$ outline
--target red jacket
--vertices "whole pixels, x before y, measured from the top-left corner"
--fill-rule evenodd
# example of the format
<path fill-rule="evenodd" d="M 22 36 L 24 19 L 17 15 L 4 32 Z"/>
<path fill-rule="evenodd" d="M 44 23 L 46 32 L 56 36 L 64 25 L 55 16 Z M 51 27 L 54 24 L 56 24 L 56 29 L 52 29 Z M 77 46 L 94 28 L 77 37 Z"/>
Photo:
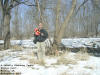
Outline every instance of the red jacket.
<path fill-rule="evenodd" d="M 36 36 L 39 36 L 40 34 L 40 32 L 38 28 L 35 28 L 34 31 Z"/>

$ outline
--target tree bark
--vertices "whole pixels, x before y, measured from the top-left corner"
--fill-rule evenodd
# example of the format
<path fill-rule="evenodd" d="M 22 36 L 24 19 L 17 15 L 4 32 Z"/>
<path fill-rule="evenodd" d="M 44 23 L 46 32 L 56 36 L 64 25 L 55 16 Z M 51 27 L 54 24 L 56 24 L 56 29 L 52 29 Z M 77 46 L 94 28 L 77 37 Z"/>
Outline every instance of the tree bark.
<path fill-rule="evenodd" d="M 61 8 L 60 9 L 61 1 L 62 0 L 58 0 L 57 6 L 56 9 L 56 21 L 54 34 L 54 38 L 53 47 L 53 52 L 54 50 L 53 54 L 54 53 L 58 50 L 57 45 L 57 41 L 56 40 L 58 36 L 59 28 L 59 16 Z"/>
<path fill-rule="evenodd" d="M 4 15 L 4 49 L 9 49 L 10 47 L 10 16 L 11 18 L 10 13 L 8 13 Z"/>
<path fill-rule="evenodd" d="M 66 16 L 65 20 L 60 29 L 59 34 L 57 32 L 57 37 L 54 37 L 55 41 L 55 43 L 53 45 L 53 49 L 56 50 L 55 53 L 58 49 L 58 46 L 61 42 L 61 40 L 64 34 L 64 31 L 66 31 L 66 28 L 71 18 L 73 13 L 76 6 L 76 0 L 73 0 L 72 3 L 72 7 L 69 13 L 68 12 L 68 16 Z M 56 27 L 56 29 L 57 29 L 57 28 Z"/>
<path fill-rule="evenodd" d="M 10 17 L 11 19 L 10 13 L 9 4 L 9 0 L 5 0 L 3 3 L 3 0 L 1 0 L 0 3 L 1 3 L 2 13 L 2 23 L 3 31 L 4 45 L 4 49 L 6 49 L 10 48 Z"/>
<path fill-rule="evenodd" d="M 3 30 L 4 26 L 3 25 L 3 21 L 4 19 L 2 13 L 3 15 L 3 11 L 1 1 L 0 3 L 0 11 L 1 15 L 0 13 L 1 16 L 0 21 L 1 19 L 0 24 L 0 36 L 2 40 L 3 38 Z"/>

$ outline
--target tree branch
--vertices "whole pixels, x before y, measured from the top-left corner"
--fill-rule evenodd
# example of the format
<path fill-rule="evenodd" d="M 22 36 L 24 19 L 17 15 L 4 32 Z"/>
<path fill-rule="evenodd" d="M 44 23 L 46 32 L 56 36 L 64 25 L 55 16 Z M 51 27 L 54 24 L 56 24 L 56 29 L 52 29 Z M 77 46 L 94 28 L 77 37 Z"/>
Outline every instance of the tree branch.
<path fill-rule="evenodd" d="M 23 1 L 25 2 L 17 1 L 17 0 L 15 1 L 19 4 L 23 4 L 29 6 L 38 6 L 34 4 L 32 4 L 26 3 L 30 1 Z"/>
<path fill-rule="evenodd" d="M 68 24 L 74 12 L 76 5 L 77 0 L 72 0 L 72 7 L 65 19 L 63 23 L 61 28 L 60 29 L 59 35 L 56 40 L 57 40 L 58 45 L 60 42 L 61 44 L 61 38 L 62 38 L 64 34 L 64 30 L 65 31 Z"/>
<path fill-rule="evenodd" d="M 84 0 L 84 2 L 80 5 L 76 11 L 75 15 L 77 15 L 77 14 L 80 9 L 88 0 Z"/>
<path fill-rule="evenodd" d="M 28 4 L 26 3 L 30 1 L 24 1 L 14 0 L 12 4 L 11 3 L 8 9 L 9 9 L 9 10 L 21 4 L 23 4 L 29 6 L 38 6 L 34 4 Z M 15 5 L 14 3 L 15 1 Z"/>

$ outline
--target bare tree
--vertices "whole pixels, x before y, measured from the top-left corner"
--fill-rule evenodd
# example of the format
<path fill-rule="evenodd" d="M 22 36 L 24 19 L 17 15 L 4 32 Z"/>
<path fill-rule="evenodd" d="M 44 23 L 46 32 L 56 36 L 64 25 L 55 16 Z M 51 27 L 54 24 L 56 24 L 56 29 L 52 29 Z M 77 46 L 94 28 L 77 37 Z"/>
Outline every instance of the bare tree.
<path fill-rule="evenodd" d="M 2 17 L 2 13 L 1 15 L 2 11 L 0 11 L 0 39 L 2 39 L 2 33 L 3 35 L 2 30 L 3 32 L 2 20 L 1 21 Z M 0 2 L 0 10 L 2 10 L 2 7 Z"/>
<path fill-rule="evenodd" d="M 3 20 L 2 18 L 4 29 L 4 35 L 5 33 L 4 38 L 5 38 L 4 41 L 4 47 L 5 49 L 9 48 L 10 44 L 10 17 L 11 19 L 10 12 L 10 8 L 8 4 L 9 1 L 7 0 L 3 1 L 5 0 L 1 0 L 1 3 L 0 1 L 2 8 L 2 10 L 3 14 L 2 12 L 3 16 Z"/>
<path fill-rule="evenodd" d="M 0 0 L 1 5 L 2 9 L 3 14 L 2 12 L 3 18 L 2 20 L 3 24 L 2 24 L 4 27 L 4 48 L 7 49 L 10 47 L 10 25 L 11 13 L 11 9 L 19 5 L 20 4 L 25 4 L 29 6 L 36 6 L 32 4 L 29 5 L 28 3 L 25 3 L 29 1 L 24 1 L 23 3 L 23 0 Z"/>
<path fill-rule="evenodd" d="M 71 18 L 75 8 L 76 4 L 76 0 L 73 0 L 72 3 L 72 7 L 65 19 L 64 22 L 60 28 L 61 29 L 57 29 L 59 28 L 57 23 L 56 22 L 57 26 L 56 24 L 56 29 L 57 35 L 56 33 L 57 36 L 55 38 L 54 36 L 54 41 L 53 48 L 54 50 L 58 50 L 58 46 L 61 42 L 61 40 L 64 34 L 65 29 L 66 31 L 66 26 L 67 26 Z M 57 17 L 59 15 L 59 5 L 58 8 Z M 57 19 L 59 18 L 55 18 Z M 60 1 L 61 0 L 59 0 L 59 1 Z M 59 34 L 60 35 L 58 35 L 58 34 Z"/>

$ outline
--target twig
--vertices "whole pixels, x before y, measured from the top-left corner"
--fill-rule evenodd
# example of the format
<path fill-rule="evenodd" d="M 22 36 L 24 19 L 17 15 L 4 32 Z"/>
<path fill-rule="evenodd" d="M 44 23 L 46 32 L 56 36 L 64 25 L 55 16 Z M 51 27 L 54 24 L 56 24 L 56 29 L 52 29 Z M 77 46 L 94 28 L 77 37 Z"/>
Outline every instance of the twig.
<path fill-rule="evenodd" d="M 76 14 L 74 15 L 78 15 L 77 14 L 80 9 L 88 0 L 84 0 L 84 2 L 80 5 L 76 11 Z"/>

